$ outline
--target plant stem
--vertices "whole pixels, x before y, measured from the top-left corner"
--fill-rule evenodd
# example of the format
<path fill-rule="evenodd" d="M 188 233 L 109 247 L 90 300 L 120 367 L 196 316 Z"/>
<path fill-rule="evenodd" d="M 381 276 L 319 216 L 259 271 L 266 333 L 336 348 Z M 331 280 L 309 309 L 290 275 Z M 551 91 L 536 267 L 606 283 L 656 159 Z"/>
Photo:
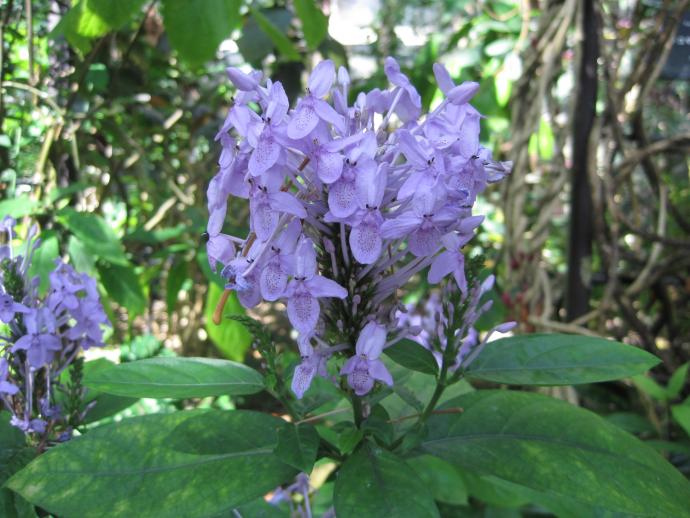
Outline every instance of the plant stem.
<path fill-rule="evenodd" d="M 352 393 L 351 399 L 353 408 L 354 420 L 356 427 L 359 428 L 361 427 L 362 419 L 362 406 L 360 398 L 356 394 Z"/>

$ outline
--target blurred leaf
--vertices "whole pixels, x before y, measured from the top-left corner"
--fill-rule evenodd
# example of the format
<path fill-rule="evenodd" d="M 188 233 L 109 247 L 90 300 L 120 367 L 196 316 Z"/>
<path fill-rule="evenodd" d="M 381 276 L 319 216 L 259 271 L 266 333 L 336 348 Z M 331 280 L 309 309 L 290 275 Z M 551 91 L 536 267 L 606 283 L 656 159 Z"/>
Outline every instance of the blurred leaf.
<path fill-rule="evenodd" d="M 188 0 L 162 0 L 162 12 L 165 28 L 171 44 L 183 60 L 194 66 L 200 65 L 214 57 L 221 42 L 230 37 L 231 32 L 241 24 L 240 12 L 241 0 L 196 0 L 192 2 Z"/>
<path fill-rule="evenodd" d="M 309 473 L 312 469 L 316 458 L 320 440 L 319 436 L 315 428 L 309 424 L 294 425 L 290 424 L 281 428 L 278 433 L 278 443 L 275 450 L 275 454 L 279 459 L 303 472 Z"/>
<path fill-rule="evenodd" d="M 282 57 L 289 61 L 301 61 L 301 58 L 292 41 L 265 16 L 262 12 L 255 8 L 251 7 L 251 14 L 260 28 L 269 38 Z"/>
<path fill-rule="evenodd" d="M 147 299 L 142 289 L 139 279 L 134 270 L 131 266 L 122 266 L 114 264 L 100 263 L 97 266 L 100 280 L 104 287 L 109 297 L 129 311 L 131 317 L 138 315 L 143 314 L 147 306 Z"/>
<path fill-rule="evenodd" d="M 73 235 L 70 235 L 68 240 L 67 249 L 70 259 L 74 266 L 75 270 L 81 273 L 85 273 L 94 276 L 96 272 L 96 268 L 94 258 L 89 254 L 84 246 L 78 238 Z"/>
<path fill-rule="evenodd" d="M 407 460 L 407 462 L 417 473 L 431 491 L 434 498 L 437 501 L 455 505 L 466 505 L 468 500 L 467 488 L 461 475 L 455 467 L 441 459 L 430 455 L 423 455 Z"/>
<path fill-rule="evenodd" d="M 680 426 L 684 429 L 686 433 L 690 436 L 690 398 L 688 398 L 683 404 L 671 406 L 671 409 L 673 417 Z"/>
<path fill-rule="evenodd" d="M 78 238 L 86 251 L 94 256 L 116 265 L 125 266 L 129 265 L 122 246 L 116 234 L 102 217 L 93 213 L 78 212 L 71 208 L 65 208 L 58 212 L 58 221 Z"/>
<path fill-rule="evenodd" d="M 440 516 L 427 486 L 405 462 L 392 453 L 366 442 L 350 457 L 343 463 L 336 480 L 334 496 L 334 505 L 338 518 L 362 517 L 377 518 L 403 517 L 408 518 L 434 518 Z"/>
<path fill-rule="evenodd" d="M 170 350 L 164 349 L 162 343 L 154 336 L 150 334 L 142 334 L 134 337 L 129 343 L 125 343 L 120 346 L 120 361 L 124 363 L 153 357 Z"/>
<path fill-rule="evenodd" d="M 461 406 L 465 411 L 458 415 L 434 415 L 428 420 L 429 436 L 423 441 L 421 449 L 480 476 L 490 475 L 537 491 L 553 498 L 562 496 L 580 504 L 618 513 L 667 516 L 682 516 L 687 514 L 687 503 L 690 498 L 690 483 L 661 456 L 637 439 L 592 413 L 565 402 L 532 393 L 494 390 L 484 390 L 462 396 L 446 404 Z"/>
<path fill-rule="evenodd" d="M 484 48 L 484 52 L 489 56 L 493 57 L 506 55 L 514 49 L 515 43 L 515 39 L 511 38 L 503 38 L 495 40 L 490 43 Z"/>
<path fill-rule="evenodd" d="M 661 386 L 653 379 L 648 375 L 641 374 L 632 378 L 633 383 L 642 391 L 653 398 L 663 402 L 667 400 L 667 392 L 665 388 Z"/>
<path fill-rule="evenodd" d="M 41 294 L 45 294 L 49 285 L 49 273 L 56 269 L 55 261 L 59 256 L 59 247 L 58 238 L 56 232 L 52 230 L 47 230 L 40 233 L 41 243 L 39 247 L 34 253 L 29 272 L 29 277 L 39 276 L 40 280 L 39 290 Z"/>
<path fill-rule="evenodd" d="M 409 369 L 427 374 L 434 375 L 438 374 L 438 365 L 436 359 L 430 351 L 418 343 L 408 339 L 404 339 L 389 347 L 385 348 L 383 352 L 394 361 L 400 365 Z"/>
<path fill-rule="evenodd" d="M 101 392 L 123 396 L 142 398 L 174 398 L 179 399 L 226 395 L 243 395 L 257 393 L 264 389 L 263 378 L 258 372 L 245 365 L 225 360 L 198 358 L 166 357 L 158 357 L 115 365 L 110 368 L 88 373 L 83 381 L 86 386 Z"/>
<path fill-rule="evenodd" d="M 20 196 L 18 197 L 0 201 L 0 213 L 2 217 L 6 216 L 10 216 L 17 219 L 26 216 L 38 214 L 42 211 L 38 210 L 41 206 L 38 201 L 31 199 L 27 196 Z"/>
<path fill-rule="evenodd" d="M 294 477 L 297 471 L 279 461 L 273 453 L 277 440 L 277 429 L 287 423 L 256 412 L 186 411 L 131 418 L 116 424 L 98 427 L 79 437 L 50 449 L 10 479 L 7 486 L 54 515 L 87 518 L 129 518 L 137 516 L 174 517 L 192 517 L 213 516 L 258 498 Z M 205 447 L 212 433 L 217 439 L 211 443 L 216 451 L 196 454 L 188 452 L 200 443 Z M 187 446 L 187 451 L 172 450 L 173 440 L 179 440 Z"/>
<path fill-rule="evenodd" d="M 205 312 L 204 311 L 206 329 L 210 338 L 226 358 L 237 361 L 241 361 L 252 342 L 252 335 L 241 323 L 224 317 L 218 326 L 212 321 L 213 314 L 224 290 L 215 284 L 209 284 Z M 245 311 L 239 302 L 234 292 L 228 298 L 223 314 L 231 314 L 244 315 Z"/>
<path fill-rule="evenodd" d="M 690 366 L 690 362 L 686 362 L 686 363 L 676 369 L 669 380 L 668 384 L 666 388 L 667 396 L 669 399 L 673 399 L 679 396 L 684 386 Z"/>
<path fill-rule="evenodd" d="M 297 15 L 300 19 L 302 23 L 302 29 L 305 39 L 310 50 L 316 49 L 325 37 L 328 31 L 328 18 L 316 4 L 315 0 L 294 0 L 294 7 Z"/>
<path fill-rule="evenodd" d="M 188 277 L 188 263 L 184 257 L 175 256 L 173 263 L 168 272 L 166 286 L 166 301 L 168 314 L 171 315 L 173 312 L 177 303 L 179 293 Z"/>
<path fill-rule="evenodd" d="M 19 495 L 3 487 L 6 480 L 12 475 L 32 460 L 36 454 L 35 449 L 26 446 L 26 438 L 20 430 L 10 424 L 11 414 L 5 411 L 0 411 L 0 515 L 4 518 L 33 518 L 37 516 L 32 506 Z"/>
<path fill-rule="evenodd" d="M 655 429 L 647 419 L 640 415 L 630 412 L 617 412 L 604 417 L 609 422 L 630 433 L 636 434 L 647 433 L 655 433 Z"/>
<path fill-rule="evenodd" d="M 599 338 L 573 335 L 555 334 L 534 334 L 504 338 L 488 343 L 484 349 L 466 371 L 467 377 L 500 383 L 524 385 L 564 385 L 590 383 L 625 378 L 644 372 L 660 362 L 658 358 L 637 347 Z"/>

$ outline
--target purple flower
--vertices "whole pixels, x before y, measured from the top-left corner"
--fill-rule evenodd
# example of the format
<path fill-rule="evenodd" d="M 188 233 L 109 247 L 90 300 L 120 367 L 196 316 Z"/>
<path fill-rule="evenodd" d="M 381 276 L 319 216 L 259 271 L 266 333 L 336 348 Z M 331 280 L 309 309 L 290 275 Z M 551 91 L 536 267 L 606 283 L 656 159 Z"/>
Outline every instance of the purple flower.
<path fill-rule="evenodd" d="M 407 122 L 418 118 L 421 112 L 421 98 L 416 90 L 407 77 L 401 73 L 399 65 L 395 59 L 391 57 L 386 57 L 384 64 L 384 72 L 391 83 L 397 87 L 394 93 L 399 100 L 393 109 L 403 122 Z"/>
<path fill-rule="evenodd" d="M 383 363 L 378 359 L 382 352 L 386 339 L 386 329 L 375 322 L 369 322 L 362 330 L 356 344 L 356 355 L 347 360 L 340 373 L 346 375 L 349 384 L 358 396 L 363 396 L 372 390 L 375 381 L 380 381 L 390 386 L 394 385 L 392 376 Z"/>
<path fill-rule="evenodd" d="M 396 218 L 384 221 L 381 228 L 381 236 L 387 239 L 407 236 L 410 252 L 418 257 L 426 256 L 432 254 L 437 250 L 440 239 L 448 225 L 456 221 L 459 215 L 458 210 L 444 204 L 443 200 L 438 200 L 431 191 L 427 191 L 414 198 L 412 202 L 412 210 L 405 212 Z"/>
<path fill-rule="evenodd" d="M 29 363 L 32 367 L 37 369 L 51 363 L 55 353 L 62 349 L 61 341 L 55 333 L 54 326 L 53 317 L 48 313 L 47 309 L 39 310 L 34 309 L 29 311 L 24 318 L 24 323 L 28 332 L 16 341 L 11 350 L 13 352 L 20 350 L 26 351 L 27 358 Z"/>
<path fill-rule="evenodd" d="M 315 375 L 319 375 L 323 377 L 328 376 L 326 363 L 330 355 L 328 351 L 324 351 L 320 348 L 315 349 L 309 342 L 312 335 L 308 334 L 305 338 L 303 334 L 298 340 L 298 344 L 301 358 L 301 362 L 295 369 L 292 380 L 291 389 L 298 399 L 301 399 L 310 386 Z"/>
<path fill-rule="evenodd" d="M 9 367 L 8 363 L 6 359 L 0 356 L 0 394 L 14 395 L 19 391 L 18 387 L 8 381 L 9 373 Z"/>
<path fill-rule="evenodd" d="M 0 320 L 7 324 L 12 321 L 16 313 L 28 313 L 29 309 L 25 305 L 15 302 L 11 296 L 7 294 L 0 294 Z"/>
<path fill-rule="evenodd" d="M 293 139 L 301 139 L 305 137 L 315 129 L 320 120 L 330 123 L 343 131 L 343 124 L 342 117 L 323 99 L 329 92 L 335 78 L 335 68 L 332 60 L 324 60 L 317 65 L 312 72 L 308 82 L 307 95 L 300 100 L 287 127 L 287 135 Z"/>
<path fill-rule="evenodd" d="M 287 286 L 288 278 L 292 268 L 293 255 L 297 242 L 302 230 L 300 222 L 294 219 L 270 247 L 270 251 L 260 275 L 260 286 L 261 294 L 266 301 L 275 301 L 282 297 Z"/>
<path fill-rule="evenodd" d="M 263 119 L 250 110 L 247 110 L 252 119 L 247 136 L 247 140 L 253 149 L 248 164 L 248 170 L 252 176 L 257 176 L 271 168 L 278 160 L 280 156 L 284 139 L 284 120 L 289 107 L 288 99 L 280 82 L 276 82 L 271 85 L 269 96 L 269 102 Z"/>
<path fill-rule="evenodd" d="M 302 238 L 293 257 L 293 278 L 289 283 L 285 292 L 287 299 L 287 309 L 289 320 L 298 332 L 307 334 L 314 330 L 317 324 L 320 312 L 319 298 L 328 297 L 343 298 L 347 297 L 347 290 L 332 280 L 317 274 L 316 254 L 312 240 L 308 238 Z"/>
<path fill-rule="evenodd" d="M 373 158 L 376 151 L 376 144 L 373 134 L 367 134 L 359 143 L 348 152 L 340 177 L 329 186 L 328 201 L 328 206 L 332 215 L 338 218 L 345 218 L 352 215 L 358 209 L 357 194 L 358 178 L 363 175 L 370 175 L 377 170 L 377 165 Z"/>
<path fill-rule="evenodd" d="M 252 229 L 260 240 L 265 241 L 269 239 L 277 228 L 280 214 L 285 213 L 304 219 L 307 215 L 305 209 L 299 201 L 292 195 L 279 189 L 283 179 L 276 175 L 266 172 L 259 177 L 254 179 L 250 196 L 250 221 Z"/>
<path fill-rule="evenodd" d="M 461 247 L 465 245 L 473 236 L 473 230 L 484 220 L 483 216 L 468 217 L 461 222 L 459 235 L 454 232 L 448 233 L 441 238 L 441 242 L 445 246 L 446 250 L 437 255 L 431 265 L 428 276 L 428 282 L 435 285 L 452 272 L 459 288 L 464 295 L 467 291 L 467 282 L 464 270 L 464 256 L 461 251 Z"/>

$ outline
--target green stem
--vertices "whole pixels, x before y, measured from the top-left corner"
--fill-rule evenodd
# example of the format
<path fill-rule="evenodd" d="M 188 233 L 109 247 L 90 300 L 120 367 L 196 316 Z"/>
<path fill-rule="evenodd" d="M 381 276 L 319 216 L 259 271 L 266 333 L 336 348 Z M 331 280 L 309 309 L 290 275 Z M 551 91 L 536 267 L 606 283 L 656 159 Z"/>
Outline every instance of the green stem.
<path fill-rule="evenodd" d="M 362 405 L 361 400 L 356 394 L 352 393 L 351 399 L 353 408 L 354 420 L 356 427 L 359 428 L 361 427 L 362 419 Z"/>

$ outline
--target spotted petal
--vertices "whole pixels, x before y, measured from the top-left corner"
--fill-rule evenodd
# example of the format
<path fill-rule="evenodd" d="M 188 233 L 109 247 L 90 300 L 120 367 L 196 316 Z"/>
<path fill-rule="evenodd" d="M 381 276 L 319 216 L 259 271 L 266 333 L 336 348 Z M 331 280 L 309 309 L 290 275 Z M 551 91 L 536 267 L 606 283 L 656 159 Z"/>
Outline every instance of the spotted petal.
<path fill-rule="evenodd" d="M 301 333 L 307 333 L 313 330 L 317 324 L 320 312 L 319 300 L 307 292 L 297 292 L 287 300 L 287 309 L 288 317 L 291 323 L 296 330 Z"/>

